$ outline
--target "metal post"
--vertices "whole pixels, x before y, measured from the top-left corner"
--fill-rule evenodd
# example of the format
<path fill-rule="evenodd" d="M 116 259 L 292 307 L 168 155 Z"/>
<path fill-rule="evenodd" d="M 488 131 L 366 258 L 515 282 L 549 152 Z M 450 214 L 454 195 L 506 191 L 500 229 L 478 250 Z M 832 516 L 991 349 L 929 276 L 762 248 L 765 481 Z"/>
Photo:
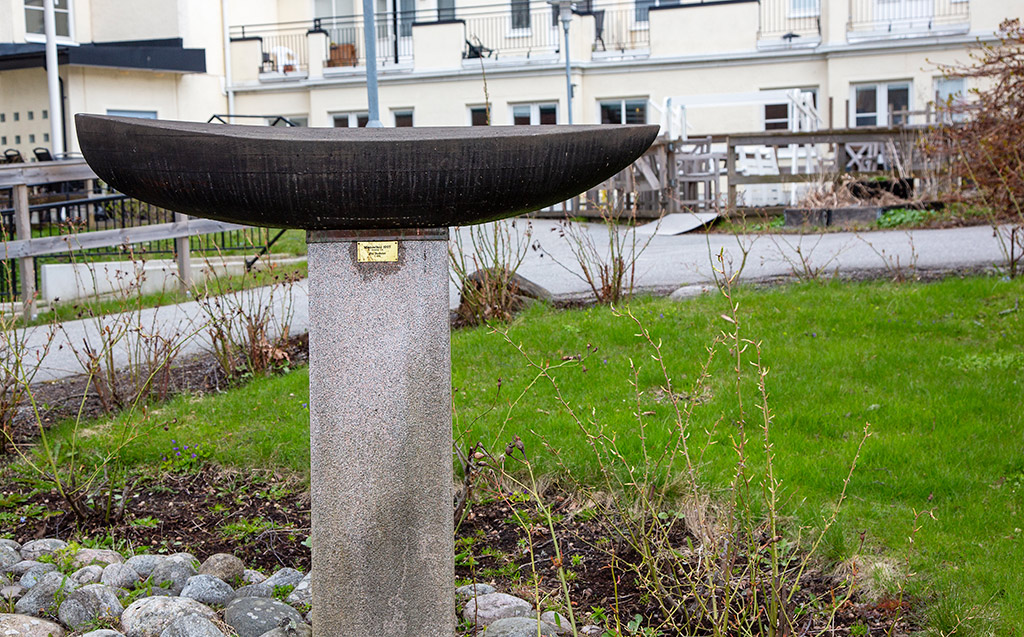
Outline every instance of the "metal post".
<path fill-rule="evenodd" d="M 182 292 L 186 292 L 190 290 L 192 286 L 193 280 L 190 255 L 190 238 L 187 236 L 175 238 L 175 250 L 178 269 L 179 280 Z M 180 213 L 175 212 L 174 217 L 175 223 L 187 222 L 190 216 Z"/>
<path fill-rule="evenodd" d="M 24 319 L 28 321 L 35 317 L 34 304 L 36 292 L 34 258 L 30 257 L 19 258 L 19 279 L 22 303 L 22 311 Z M 28 189 L 27 184 L 18 184 L 12 187 L 15 229 L 16 239 L 21 240 L 31 239 L 31 221 L 29 208 Z"/>
<path fill-rule="evenodd" d="M 379 114 L 377 58 L 376 47 L 375 17 L 373 4 L 374 0 L 362 0 L 363 9 L 364 34 L 366 54 L 366 71 L 368 102 L 368 120 L 367 127 L 373 128 L 382 127 Z"/>
<path fill-rule="evenodd" d="M 310 375 L 311 523 L 314 609 L 313 630 L 315 635 L 413 637 L 454 634 L 454 588 L 449 333 L 447 228 L 416 231 L 309 231 Z"/>
<path fill-rule="evenodd" d="M 56 28 L 55 23 L 54 0 L 44 0 L 44 15 L 45 53 L 48 93 L 49 93 L 50 135 L 51 145 L 55 156 L 64 151 L 64 144 L 62 122 L 62 104 L 59 77 L 59 72 L 56 42 Z"/>
<path fill-rule="evenodd" d="M 563 26 L 565 59 L 565 67 L 567 91 L 567 102 L 568 124 L 573 124 L 573 91 L 571 74 L 569 25 L 571 18 L 571 2 L 564 0 L 559 1 L 560 13 L 560 18 Z"/>

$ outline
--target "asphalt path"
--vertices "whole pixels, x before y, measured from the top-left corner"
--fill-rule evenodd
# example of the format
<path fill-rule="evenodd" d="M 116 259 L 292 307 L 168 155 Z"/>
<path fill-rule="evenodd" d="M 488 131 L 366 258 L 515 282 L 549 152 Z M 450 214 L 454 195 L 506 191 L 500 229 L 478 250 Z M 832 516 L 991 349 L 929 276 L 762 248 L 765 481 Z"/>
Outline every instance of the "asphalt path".
<path fill-rule="evenodd" d="M 676 236 L 640 236 L 622 232 L 618 237 L 626 255 L 635 249 L 635 289 L 667 292 L 686 286 L 712 285 L 716 268 L 733 274 L 747 257 L 738 278 L 749 281 L 784 277 L 864 274 L 882 276 L 900 271 L 973 269 L 998 265 L 1006 260 L 991 226 L 977 226 L 955 229 L 790 235 L 737 235 L 694 233 Z M 519 219 L 511 236 L 527 248 L 519 274 L 549 290 L 556 298 L 586 297 L 590 291 L 572 247 L 591 246 L 600 259 L 609 255 L 609 233 L 601 224 L 578 224 L 578 232 L 568 237 L 558 222 L 537 219 L 528 224 Z M 87 342 L 95 348 L 102 347 L 99 323 L 94 319 L 65 322 L 58 330 L 45 326 L 27 328 L 28 360 L 42 359 L 34 381 L 55 380 L 84 372 L 79 359 Z M 193 355 L 210 348 L 209 316 L 196 301 L 182 304 L 144 310 L 131 317 L 130 324 L 148 334 L 179 335 L 183 341 L 178 357 Z M 234 296 L 226 306 L 251 313 L 272 306 L 275 318 L 272 330 L 276 333 L 285 317 L 290 316 L 290 333 L 295 336 L 309 330 L 307 281 L 300 281 L 287 295 L 263 288 Z M 139 340 L 126 336 L 113 347 L 115 364 L 125 366 L 137 355 L 130 346 Z M 453 230 L 472 264 L 472 228 Z M 450 281 L 449 303 L 453 310 L 459 304 L 458 288 Z"/>

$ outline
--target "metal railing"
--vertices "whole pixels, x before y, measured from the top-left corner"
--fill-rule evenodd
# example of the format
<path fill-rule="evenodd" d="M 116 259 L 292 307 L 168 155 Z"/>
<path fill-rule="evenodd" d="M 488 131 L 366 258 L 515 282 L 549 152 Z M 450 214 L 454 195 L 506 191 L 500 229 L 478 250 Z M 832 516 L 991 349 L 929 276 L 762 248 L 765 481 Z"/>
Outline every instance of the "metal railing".
<path fill-rule="evenodd" d="M 820 40 L 821 31 L 820 10 L 820 0 L 761 0 L 760 5 L 760 23 L 758 36 L 759 40 L 782 40 L 795 45 L 811 39 Z"/>
<path fill-rule="evenodd" d="M 29 205 L 32 239 L 170 223 L 175 221 L 174 212 L 119 194 L 112 194 Z M 227 252 L 257 252 L 268 243 L 270 230 L 265 228 L 247 228 L 239 230 L 191 236 L 189 250 L 206 254 L 217 254 Z M 114 247 L 62 252 L 35 258 L 36 264 L 99 261 L 106 261 L 112 258 L 128 258 L 124 247 Z M 16 259 L 7 259 L 0 253 L 3 262 L 0 266 L 0 300 L 9 300 L 8 295 L 13 293 L 15 299 L 20 292 L 19 269 Z M 171 255 L 175 253 L 175 239 L 170 238 L 134 244 L 130 247 L 135 255 Z M 14 236 L 14 209 L 4 207 L 0 212 L 0 231 L 3 237 L 10 238 Z M 35 267 L 37 282 L 38 287 L 40 269 Z"/>
<path fill-rule="evenodd" d="M 329 42 L 327 57 L 324 61 L 324 66 L 330 68 L 366 66 L 366 48 L 362 17 L 352 16 L 337 16 L 333 17 L 315 19 L 313 29 L 327 34 Z M 416 18 L 416 12 L 412 10 L 398 10 L 375 14 L 376 51 L 378 68 L 411 62 L 413 57 L 412 26 Z"/>
<path fill-rule="evenodd" d="M 246 39 L 259 39 L 261 52 L 260 71 L 264 73 L 278 73 L 284 75 L 292 73 L 304 73 L 308 71 L 308 50 L 307 37 L 310 23 L 292 23 L 233 26 L 230 34 L 231 40 Z"/>
<path fill-rule="evenodd" d="M 467 47 L 464 53 L 465 58 L 486 58 L 499 59 L 508 57 L 527 58 L 542 56 L 554 57 L 559 53 L 561 30 L 556 9 L 533 1 L 533 9 L 527 1 L 521 4 L 513 4 L 510 10 L 488 14 L 477 14 L 464 17 L 465 23 Z"/>
<path fill-rule="evenodd" d="M 649 13 L 628 5 L 620 5 L 621 8 L 598 9 L 592 12 L 595 19 L 595 34 L 594 51 L 617 51 L 624 53 L 631 50 L 646 49 L 650 48 L 649 21 L 642 20 L 646 15 L 649 19 Z"/>
<path fill-rule="evenodd" d="M 850 35 L 864 37 L 904 37 L 910 35 L 969 30 L 970 18 L 970 2 L 966 0 L 850 0 L 848 31 Z"/>

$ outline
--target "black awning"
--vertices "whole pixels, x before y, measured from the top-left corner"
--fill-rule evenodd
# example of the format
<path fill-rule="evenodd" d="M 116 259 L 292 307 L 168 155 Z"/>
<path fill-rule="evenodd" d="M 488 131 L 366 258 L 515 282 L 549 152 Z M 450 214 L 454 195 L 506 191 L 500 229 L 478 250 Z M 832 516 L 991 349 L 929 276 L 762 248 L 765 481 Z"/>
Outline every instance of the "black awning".
<path fill-rule="evenodd" d="M 62 65 L 88 66 L 188 73 L 202 73 L 206 71 L 205 49 L 185 49 L 181 38 L 169 39 L 92 43 L 76 46 L 58 45 L 58 63 Z M 45 67 L 45 48 L 43 44 L 28 43 L 22 44 L 0 43 L 0 71 L 4 70 Z"/>

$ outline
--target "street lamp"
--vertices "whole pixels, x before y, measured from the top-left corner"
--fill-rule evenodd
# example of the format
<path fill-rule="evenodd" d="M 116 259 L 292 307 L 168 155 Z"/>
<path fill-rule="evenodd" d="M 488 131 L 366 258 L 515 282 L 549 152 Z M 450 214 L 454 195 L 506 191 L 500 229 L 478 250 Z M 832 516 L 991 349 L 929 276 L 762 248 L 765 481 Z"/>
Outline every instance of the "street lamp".
<path fill-rule="evenodd" d="M 548 3 L 559 9 L 559 17 L 563 27 L 564 41 L 563 47 L 564 49 L 566 82 L 567 88 L 567 102 L 568 124 L 573 124 L 573 114 L 572 101 L 573 95 L 570 62 L 570 54 L 569 25 L 572 15 L 572 0 L 548 0 Z"/>

